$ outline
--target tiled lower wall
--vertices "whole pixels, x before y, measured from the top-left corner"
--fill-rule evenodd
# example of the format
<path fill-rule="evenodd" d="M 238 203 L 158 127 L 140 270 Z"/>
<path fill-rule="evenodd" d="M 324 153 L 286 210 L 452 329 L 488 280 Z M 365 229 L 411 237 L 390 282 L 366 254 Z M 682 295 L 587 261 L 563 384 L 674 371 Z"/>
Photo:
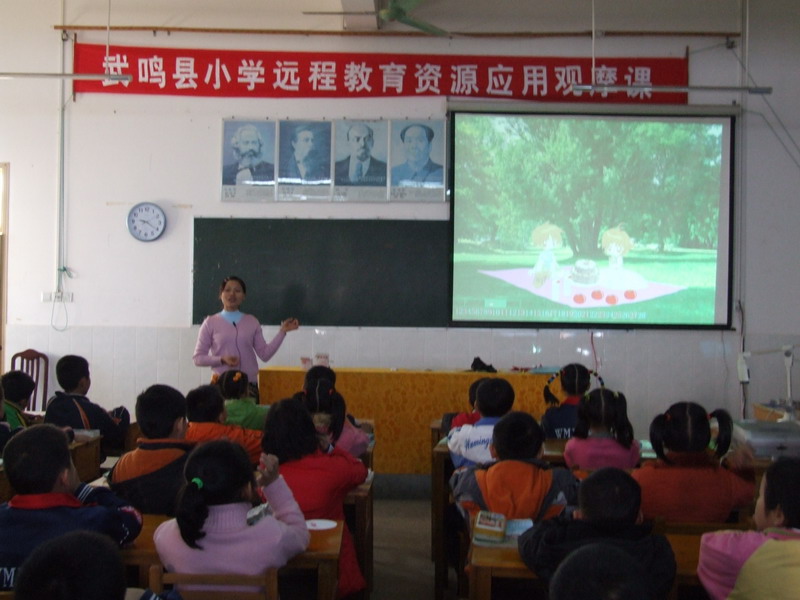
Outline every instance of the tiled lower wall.
<path fill-rule="evenodd" d="M 304 327 L 290 334 L 270 364 L 278 366 L 299 366 L 301 356 L 312 356 L 319 352 L 329 353 L 333 367 L 373 367 L 427 369 L 469 369 L 475 355 L 500 370 L 538 365 L 557 366 L 576 361 L 593 368 L 595 359 L 608 387 L 624 391 L 629 401 L 629 414 L 638 436 L 646 437 L 651 417 L 677 400 L 696 400 L 708 408 L 724 407 L 737 414 L 742 395 L 736 372 L 739 338 L 735 332 L 667 331 L 595 331 L 593 336 L 586 330 L 336 328 Z M 195 367 L 191 361 L 199 326 L 175 328 L 73 327 L 61 332 L 46 326 L 8 325 L 4 347 L 6 370 L 12 353 L 29 347 L 45 352 L 51 357 L 50 391 L 57 389 L 54 371 L 55 360 L 68 353 L 81 354 L 89 360 L 92 378 L 91 399 L 109 408 L 122 404 L 132 410 L 138 393 L 154 382 L 169 384 L 184 392 L 209 380 L 210 370 Z M 749 390 L 752 400 L 763 400 L 780 395 L 785 386 L 782 356 L 757 356 L 750 360 L 754 378 Z M 758 342 L 765 348 L 790 342 L 768 336 Z M 277 331 L 273 326 L 263 329 L 268 340 Z"/>

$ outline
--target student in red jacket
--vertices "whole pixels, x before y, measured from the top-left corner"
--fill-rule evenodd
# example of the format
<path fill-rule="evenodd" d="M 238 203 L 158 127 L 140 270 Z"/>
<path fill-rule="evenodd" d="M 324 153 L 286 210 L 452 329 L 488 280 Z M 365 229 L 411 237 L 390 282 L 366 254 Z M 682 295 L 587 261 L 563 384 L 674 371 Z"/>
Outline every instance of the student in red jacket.
<path fill-rule="evenodd" d="M 300 399 L 285 399 L 272 406 L 267 415 L 262 446 L 264 453 L 277 455 L 280 466 L 280 473 L 288 484 L 307 519 L 321 519 L 344 520 L 343 500 L 349 491 L 364 482 L 367 476 L 367 469 L 362 463 L 347 452 L 329 444 L 326 436 L 319 436 L 310 415 Z M 351 534 L 346 527 L 343 534 L 339 565 L 338 597 L 341 598 L 365 589 L 366 583 L 359 567 Z"/>

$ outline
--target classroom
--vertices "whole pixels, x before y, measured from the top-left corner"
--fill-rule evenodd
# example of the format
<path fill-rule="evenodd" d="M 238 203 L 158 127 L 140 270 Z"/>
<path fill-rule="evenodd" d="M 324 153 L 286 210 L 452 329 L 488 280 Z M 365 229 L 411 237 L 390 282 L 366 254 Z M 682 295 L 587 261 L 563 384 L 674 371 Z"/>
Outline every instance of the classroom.
<path fill-rule="evenodd" d="M 752 416 L 752 404 L 785 398 L 796 369 L 791 351 L 800 344 L 800 315 L 792 299 L 800 290 L 796 233 L 800 228 L 800 78 L 794 63 L 800 52 L 800 8 L 794 0 L 747 1 L 566 0 L 495 3 L 425 0 L 413 14 L 448 31 L 494 35 L 423 36 L 397 22 L 378 30 L 375 17 L 306 14 L 302 11 L 369 10 L 383 2 L 359 1 L 290 3 L 268 0 L 142 2 L 134 0 L 48 0 L 24 3 L 0 0 L 0 34 L 4 49 L 0 65 L 0 189 L 2 196 L 2 364 L 7 371 L 12 353 L 31 347 L 51 356 L 51 391 L 55 391 L 56 358 L 68 354 L 82 355 L 91 363 L 92 400 L 109 409 L 123 404 L 132 412 L 137 394 L 152 383 L 166 383 L 184 392 L 208 382 L 209 370 L 191 362 L 203 314 L 198 316 L 198 273 L 207 273 L 214 255 L 207 246 L 198 265 L 196 239 L 199 223 L 213 219 L 429 221 L 444 225 L 452 218 L 449 198 L 431 202 L 335 202 L 331 200 L 228 202 L 221 197 L 225 121 L 445 120 L 459 100 L 443 95 L 287 98 L 214 97 L 112 93 L 72 93 L 72 83 L 54 78 L 3 78 L 1 73 L 71 73 L 74 42 L 104 46 L 332 54 L 403 54 L 538 57 L 688 57 L 689 85 L 718 89 L 688 91 L 688 105 L 734 107 L 737 111 L 732 162 L 730 328 L 499 327 L 340 325 L 320 319 L 299 325 L 269 362 L 270 369 L 300 368 L 302 358 L 325 354 L 335 369 L 466 371 L 477 356 L 500 371 L 581 362 L 601 373 L 608 387 L 625 391 L 636 439 L 646 438 L 651 417 L 681 399 L 728 410 L 735 418 Z M 125 225 L 130 209 L 139 202 L 153 202 L 165 210 L 167 226 L 161 238 L 148 243 L 133 239 Z M 234 264 L 213 264 L 223 275 L 240 274 L 253 286 L 260 272 L 238 273 Z M 468 102 L 478 110 L 502 110 L 507 100 Z M 742 384 L 738 362 L 741 352 L 748 352 L 749 381 Z M 768 96 L 726 88 L 769 86 Z M 268 340 L 281 323 L 262 320 Z M 203 302 L 216 303 L 219 291 L 211 285 Z M 44 301 L 58 291 L 68 302 Z M 398 412 L 416 410 L 411 397 Z M 536 101 L 519 110 L 537 111 Z M 368 34 L 346 28 L 372 27 Z"/>

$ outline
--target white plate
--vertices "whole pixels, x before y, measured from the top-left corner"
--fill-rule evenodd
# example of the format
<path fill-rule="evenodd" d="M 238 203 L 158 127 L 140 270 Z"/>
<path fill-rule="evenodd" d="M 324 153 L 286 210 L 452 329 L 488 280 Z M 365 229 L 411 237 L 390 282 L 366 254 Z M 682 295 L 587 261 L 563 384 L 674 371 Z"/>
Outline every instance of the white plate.
<path fill-rule="evenodd" d="M 323 530 L 332 529 L 336 527 L 336 521 L 325 519 L 312 519 L 306 520 L 307 530 Z"/>

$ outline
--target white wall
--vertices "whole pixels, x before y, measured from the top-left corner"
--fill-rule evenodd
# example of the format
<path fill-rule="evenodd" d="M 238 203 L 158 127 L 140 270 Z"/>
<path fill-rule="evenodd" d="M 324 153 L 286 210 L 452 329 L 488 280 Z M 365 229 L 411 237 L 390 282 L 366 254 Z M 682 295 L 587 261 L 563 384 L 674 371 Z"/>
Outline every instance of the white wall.
<path fill-rule="evenodd" d="M 450 209 L 444 205 L 221 204 L 219 197 L 219 150 L 223 117 L 442 117 L 447 104 L 439 99 L 300 101 L 81 95 L 66 107 L 66 263 L 75 275 L 65 285 L 76 301 L 54 311 L 39 296 L 55 288 L 57 247 L 59 83 L 45 80 L 0 82 L 0 161 L 11 164 L 7 325 L 4 349 L 6 360 L 17 350 L 32 346 L 55 357 L 76 352 L 91 360 L 93 380 L 92 398 L 105 405 L 133 404 L 137 392 L 158 380 L 186 391 L 209 376 L 190 362 L 197 328 L 191 326 L 192 262 L 192 220 L 198 216 L 447 219 Z M 639 435 L 645 435 L 651 416 L 679 399 L 693 399 L 710 408 L 724 406 L 736 413 L 742 396 L 736 375 L 736 358 L 743 334 L 747 348 L 756 350 L 800 342 L 800 314 L 793 302 L 799 287 L 795 236 L 800 220 L 798 153 L 791 159 L 767 124 L 779 125 L 762 98 L 704 94 L 690 97 L 692 104 L 743 102 L 739 216 L 736 298 L 745 306 L 745 328 L 727 332 L 598 330 L 593 333 L 597 362 L 608 386 L 624 390 L 631 402 L 631 417 Z M 589 330 L 304 328 L 290 336 L 271 364 L 297 365 L 300 356 L 328 350 L 335 365 L 465 369 L 476 355 L 500 369 L 538 364 L 558 365 L 577 360 L 594 366 Z M 176 34 L 112 33 L 112 44 L 244 49 L 547 55 L 590 55 L 588 37 L 503 40 Z M 776 0 L 751 6 L 748 35 L 737 43 L 749 46 L 749 67 L 758 84 L 776 88 L 767 100 L 797 140 L 800 136 L 796 58 L 800 52 L 800 9 L 793 0 Z M 51 26 L 62 21 L 60 3 L 50 0 L 28 3 L 0 0 L 0 71 L 57 71 L 62 42 Z M 738 62 L 719 38 L 656 37 L 643 39 L 611 37 L 598 40 L 597 55 L 680 56 L 690 47 L 690 81 L 699 84 L 730 84 L 742 81 Z M 708 20 L 708 3 L 674 2 L 665 16 L 648 0 L 599 14 L 598 26 L 607 29 L 738 29 L 742 20 L 735 1 L 714 3 L 720 13 Z M 253 9 L 253 0 L 228 1 L 225 14 L 198 12 L 196 2 L 177 1 L 166 3 L 114 2 L 114 24 L 242 26 L 241 8 Z M 129 207 L 142 200 L 158 201 L 166 209 L 170 226 L 164 237 L 152 245 L 134 242 L 123 224 Z M 753 357 L 750 397 L 759 401 L 786 394 L 781 355 Z M 105 24 L 106 0 L 67 1 L 66 23 Z M 563 22 L 563 30 L 589 29 L 588 0 L 572 0 L 569 7 L 581 9 L 552 17 L 543 27 Z M 536 24 L 505 18 L 503 28 L 539 30 Z M 105 43 L 105 33 L 84 33 L 80 41 Z M 447 2 L 431 0 L 430 15 Z M 471 25 L 461 10 L 459 29 Z M 481 19 L 472 19 L 472 28 L 482 29 Z M 247 26 L 270 26 L 257 19 Z"/>

